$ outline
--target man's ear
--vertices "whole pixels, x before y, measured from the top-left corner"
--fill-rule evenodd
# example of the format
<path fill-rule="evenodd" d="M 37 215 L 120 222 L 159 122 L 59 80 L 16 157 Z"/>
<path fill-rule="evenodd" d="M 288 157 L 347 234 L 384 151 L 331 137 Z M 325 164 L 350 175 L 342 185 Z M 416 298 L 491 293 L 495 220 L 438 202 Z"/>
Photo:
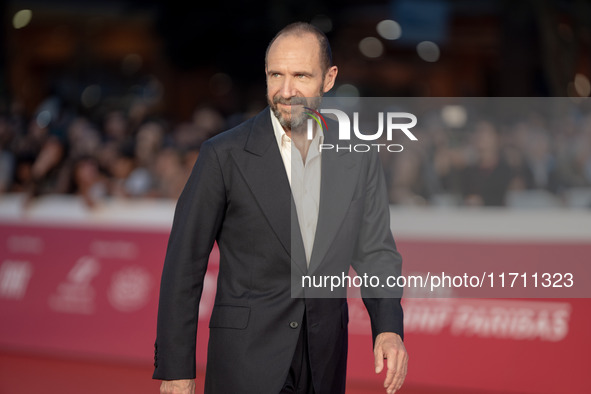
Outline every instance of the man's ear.
<path fill-rule="evenodd" d="M 323 90 L 324 94 L 325 93 L 331 90 L 334 85 L 338 71 L 338 70 L 337 66 L 333 66 L 328 69 L 328 70 L 325 75 Z"/>

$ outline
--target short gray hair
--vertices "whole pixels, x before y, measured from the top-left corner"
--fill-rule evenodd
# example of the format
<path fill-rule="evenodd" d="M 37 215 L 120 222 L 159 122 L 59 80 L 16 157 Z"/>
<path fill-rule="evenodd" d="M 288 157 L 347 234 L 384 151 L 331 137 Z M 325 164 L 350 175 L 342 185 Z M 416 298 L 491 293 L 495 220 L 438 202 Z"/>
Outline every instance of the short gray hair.
<path fill-rule="evenodd" d="M 266 50 L 265 59 L 265 66 L 267 63 L 267 59 L 270 48 L 272 45 L 280 36 L 289 34 L 300 35 L 307 33 L 313 34 L 317 38 L 320 49 L 320 60 L 322 69 L 326 72 L 333 64 L 332 53 L 328 39 L 324 33 L 316 27 L 306 22 L 294 22 L 296 23 L 289 24 L 276 34 L 270 42 Z"/>

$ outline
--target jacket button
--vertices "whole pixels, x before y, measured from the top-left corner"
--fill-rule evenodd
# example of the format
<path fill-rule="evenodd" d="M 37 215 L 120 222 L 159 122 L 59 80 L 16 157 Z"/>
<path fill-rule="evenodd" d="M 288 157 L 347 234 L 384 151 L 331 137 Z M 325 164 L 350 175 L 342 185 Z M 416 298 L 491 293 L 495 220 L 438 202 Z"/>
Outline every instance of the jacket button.
<path fill-rule="evenodd" d="M 292 329 L 296 329 L 299 325 L 297 322 L 293 321 L 289 323 L 289 324 Z"/>

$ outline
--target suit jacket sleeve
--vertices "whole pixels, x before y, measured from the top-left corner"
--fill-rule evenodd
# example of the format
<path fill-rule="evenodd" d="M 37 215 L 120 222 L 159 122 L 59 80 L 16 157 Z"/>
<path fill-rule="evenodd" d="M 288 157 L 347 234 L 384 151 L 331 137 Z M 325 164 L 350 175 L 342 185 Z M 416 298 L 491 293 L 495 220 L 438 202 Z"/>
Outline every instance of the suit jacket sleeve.
<path fill-rule="evenodd" d="M 385 284 L 388 276 L 397 276 L 401 275 L 402 258 L 397 250 L 390 227 L 390 217 L 388 196 L 382 168 L 377 154 L 369 153 L 368 158 L 366 191 L 365 195 L 363 221 L 358 242 L 356 257 L 352 264 L 358 275 L 379 276 L 380 284 Z M 400 301 L 403 289 L 383 287 L 377 288 L 362 288 L 361 293 L 371 321 L 372 334 L 374 342 L 378 334 L 385 332 L 393 332 L 399 334 L 403 339 L 403 313 Z"/>
<path fill-rule="evenodd" d="M 212 145 L 207 142 L 202 145 L 197 162 L 177 203 L 162 274 L 160 292 L 155 350 L 155 370 L 152 378 L 167 380 L 195 378 L 195 352 L 199 301 L 202 293 L 204 277 L 210 253 L 222 223 L 226 202 L 225 191 L 221 169 L 217 155 Z"/>

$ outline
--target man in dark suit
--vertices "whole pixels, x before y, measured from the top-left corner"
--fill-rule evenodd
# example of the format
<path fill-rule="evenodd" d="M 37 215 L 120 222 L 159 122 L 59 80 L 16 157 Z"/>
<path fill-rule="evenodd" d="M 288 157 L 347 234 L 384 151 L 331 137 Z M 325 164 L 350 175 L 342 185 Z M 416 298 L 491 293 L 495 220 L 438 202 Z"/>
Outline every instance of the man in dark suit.
<path fill-rule="evenodd" d="M 266 57 L 267 92 L 269 107 L 248 121 L 205 142 L 193 171 L 178 202 L 162 275 L 155 354 L 155 379 L 162 379 L 161 393 L 194 393 L 196 331 L 199 302 L 210 252 L 216 240 L 221 251 L 216 297 L 211 317 L 205 388 L 206 393 L 276 394 L 281 393 L 345 393 L 348 311 L 345 291 L 329 298 L 298 285 L 303 275 L 330 275 L 347 273 L 351 264 L 359 275 L 400 275 L 401 261 L 389 228 L 389 210 L 383 174 L 376 154 L 320 152 L 317 147 L 323 142 L 337 144 L 336 136 L 317 129 L 312 141 L 297 131 L 304 122 L 302 107 L 317 104 L 307 98 L 321 96 L 332 88 L 338 71 L 332 62 L 329 45 L 323 33 L 309 24 L 297 23 L 284 28 L 269 44 Z M 402 341 L 403 325 L 399 294 L 393 297 L 363 289 L 362 294 L 371 320 L 376 373 L 387 367 L 384 387 L 389 394 L 398 390 L 405 379 L 408 357 Z"/>

